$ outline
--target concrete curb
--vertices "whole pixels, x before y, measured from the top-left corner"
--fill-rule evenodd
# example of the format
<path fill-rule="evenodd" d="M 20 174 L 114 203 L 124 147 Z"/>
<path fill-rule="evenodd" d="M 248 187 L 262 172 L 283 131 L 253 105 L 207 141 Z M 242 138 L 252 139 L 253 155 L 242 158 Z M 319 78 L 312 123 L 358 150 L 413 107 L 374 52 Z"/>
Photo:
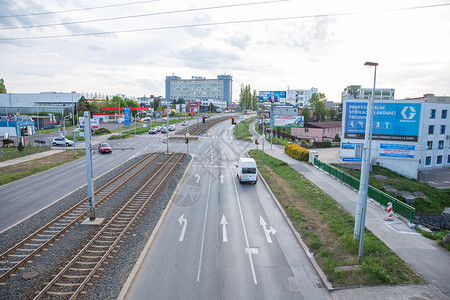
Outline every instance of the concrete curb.
<path fill-rule="evenodd" d="M 308 258 L 311 264 L 316 271 L 320 279 L 323 286 L 329 291 L 335 290 L 334 289 L 329 281 L 328 281 L 326 276 L 318 264 L 313 255 L 309 250 L 307 246 L 302 239 L 299 233 L 297 232 L 289 218 L 276 197 L 272 192 L 269 186 L 262 175 L 260 173 L 259 175 L 261 179 L 280 211 L 283 215 L 291 230 L 295 236 L 298 242 L 304 251 Z"/>
<path fill-rule="evenodd" d="M 289 218 L 279 202 L 277 198 L 273 193 L 261 173 L 258 171 L 260 179 L 261 179 L 272 198 L 288 224 L 292 232 L 295 236 L 298 242 L 304 251 L 308 258 L 311 264 L 316 271 L 321 281 L 323 286 L 329 291 L 335 290 L 334 289 L 329 281 L 328 281 L 326 276 L 318 264 L 313 255 L 309 250 L 307 246 L 302 239 L 299 233 L 297 232 Z M 247 155 L 248 157 L 248 152 Z"/>

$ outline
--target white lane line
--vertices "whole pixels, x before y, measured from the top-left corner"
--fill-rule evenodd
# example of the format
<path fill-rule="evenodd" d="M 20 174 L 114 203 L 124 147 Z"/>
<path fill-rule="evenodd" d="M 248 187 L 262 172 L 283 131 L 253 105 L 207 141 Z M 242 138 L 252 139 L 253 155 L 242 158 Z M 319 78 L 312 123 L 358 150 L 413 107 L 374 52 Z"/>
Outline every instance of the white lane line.
<path fill-rule="evenodd" d="M 253 262 L 252 258 L 252 254 L 258 254 L 254 251 L 251 250 L 255 248 L 250 248 L 244 220 L 243 214 L 239 197 L 237 189 L 236 182 L 234 179 L 233 171 L 232 167 L 230 167 L 231 175 L 233 184 L 234 184 L 235 193 L 239 209 L 240 214 L 241 222 L 243 229 L 246 244 L 246 248 L 245 250 L 248 254 L 251 267 L 252 274 L 253 276 L 254 284 L 257 285 L 257 280 Z"/>
<path fill-rule="evenodd" d="M 207 218 L 208 212 L 209 202 L 211 186 L 212 176 L 212 170 L 210 170 L 210 176 L 208 188 L 206 205 L 205 210 L 205 214 L 203 227 L 202 240 L 201 244 L 199 262 L 197 278 L 197 282 L 199 282 L 200 278 L 201 269 L 204 245 L 206 229 Z"/>
<path fill-rule="evenodd" d="M 26 193 L 14 198 L 9 200 L 11 202 L 12 202 L 18 199 L 22 198 L 27 195 L 34 193 L 34 191 L 29 191 L 31 192 Z"/>

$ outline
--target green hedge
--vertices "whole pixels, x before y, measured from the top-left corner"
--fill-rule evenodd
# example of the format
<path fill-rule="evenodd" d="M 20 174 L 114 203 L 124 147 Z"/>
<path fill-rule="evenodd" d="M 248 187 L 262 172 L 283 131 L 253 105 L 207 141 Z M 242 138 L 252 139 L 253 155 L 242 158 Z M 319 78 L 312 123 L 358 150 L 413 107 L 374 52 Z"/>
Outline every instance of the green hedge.
<path fill-rule="evenodd" d="M 295 159 L 302 161 L 308 161 L 309 159 L 309 151 L 306 149 L 302 147 L 297 144 L 289 144 L 285 146 L 285 153 L 294 158 Z"/>
<path fill-rule="evenodd" d="M 332 146 L 331 141 L 317 141 L 315 142 L 314 143 L 314 147 L 319 148 L 328 148 Z"/>

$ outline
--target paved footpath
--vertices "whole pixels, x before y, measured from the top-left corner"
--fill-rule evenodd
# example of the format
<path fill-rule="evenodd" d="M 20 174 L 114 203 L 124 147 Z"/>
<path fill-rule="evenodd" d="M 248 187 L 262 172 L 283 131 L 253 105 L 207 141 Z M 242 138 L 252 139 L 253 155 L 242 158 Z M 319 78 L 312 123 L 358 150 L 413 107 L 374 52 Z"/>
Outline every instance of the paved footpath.
<path fill-rule="evenodd" d="M 424 237 L 408 227 L 406 223 L 394 216 L 393 221 L 385 221 L 386 215 L 385 209 L 374 202 L 368 201 L 367 205 L 366 226 L 372 232 L 425 279 L 430 283 L 423 285 L 391 286 L 367 287 L 331 290 L 330 293 L 333 299 L 450 299 L 450 256 L 449 252 L 440 247 L 433 241 Z M 266 143 L 264 152 L 278 159 L 285 161 L 292 167 L 337 201 L 343 208 L 354 216 L 356 211 L 357 197 L 357 191 L 345 185 L 323 171 L 304 162 L 297 161 L 284 153 L 284 148 L 274 144 L 271 149 L 270 144 Z"/>

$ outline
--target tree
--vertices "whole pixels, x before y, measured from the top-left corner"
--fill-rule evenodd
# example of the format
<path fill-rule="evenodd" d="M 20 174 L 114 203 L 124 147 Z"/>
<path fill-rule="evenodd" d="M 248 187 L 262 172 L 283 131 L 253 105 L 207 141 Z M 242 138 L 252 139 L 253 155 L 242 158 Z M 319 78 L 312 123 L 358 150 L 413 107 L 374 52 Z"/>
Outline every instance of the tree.
<path fill-rule="evenodd" d="M 309 118 L 310 110 L 306 105 L 304 108 L 303 106 L 303 109 L 302 114 L 304 118 L 304 122 L 305 124 L 307 123 Z"/>
<path fill-rule="evenodd" d="M 0 93 L 7 93 L 7 91 L 4 83 L 4 79 L 2 77 L 0 80 Z"/>
<path fill-rule="evenodd" d="M 337 111 L 333 108 L 332 107 L 329 111 L 330 118 L 333 122 L 336 118 Z"/>
<path fill-rule="evenodd" d="M 325 117 L 327 112 L 326 105 L 326 98 L 325 94 L 321 93 L 314 93 L 309 100 L 310 107 L 314 110 L 314 119 L 320 122 L 325 121 Z"/>

